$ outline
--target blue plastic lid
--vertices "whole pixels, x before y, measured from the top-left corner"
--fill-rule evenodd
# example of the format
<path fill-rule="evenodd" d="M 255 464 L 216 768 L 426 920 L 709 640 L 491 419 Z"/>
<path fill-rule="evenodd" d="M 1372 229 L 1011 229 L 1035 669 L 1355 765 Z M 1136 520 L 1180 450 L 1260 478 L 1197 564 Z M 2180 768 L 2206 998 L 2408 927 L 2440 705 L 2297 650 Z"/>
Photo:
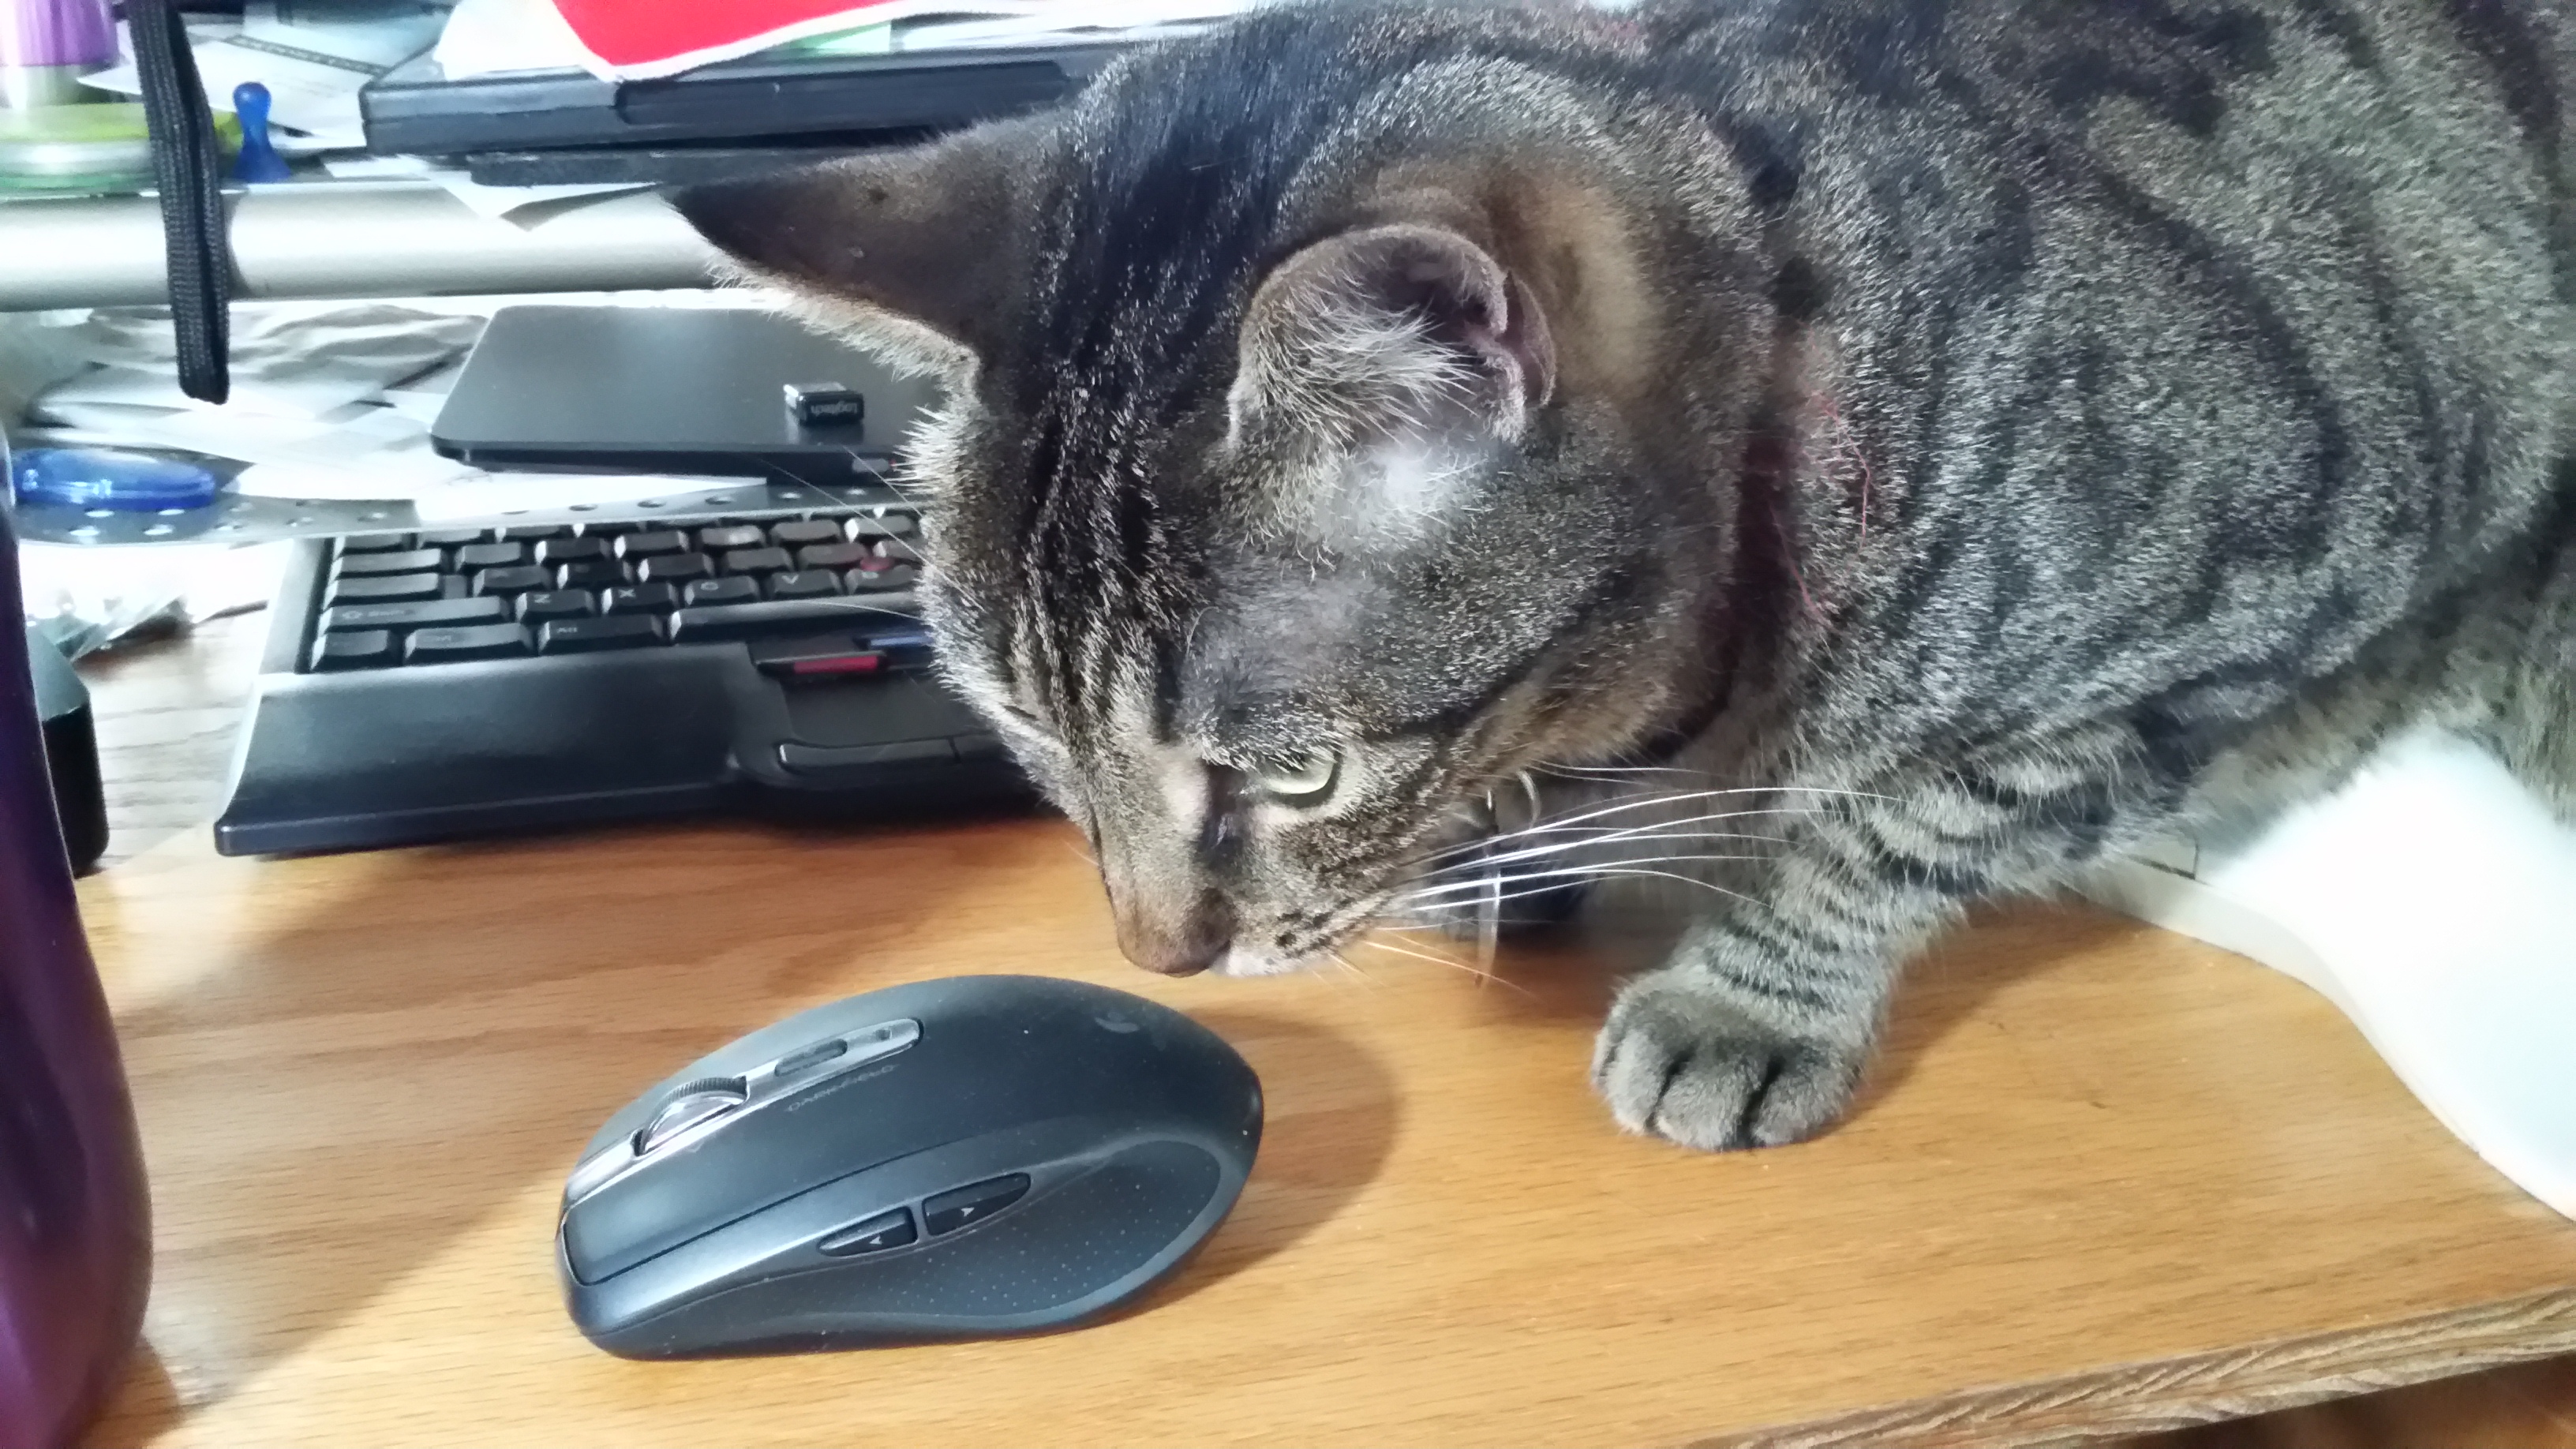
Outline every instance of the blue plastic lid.
<path fill-rule="evenodd" d="M 135 512 L 195 508 L 213 503 L 220 494 L 221 482 L 212 471 L 197 465 L 144 454 L 103 449 L 35 448 L 19 453 L 12 462 L 10 483 L 20 503 Z"/>

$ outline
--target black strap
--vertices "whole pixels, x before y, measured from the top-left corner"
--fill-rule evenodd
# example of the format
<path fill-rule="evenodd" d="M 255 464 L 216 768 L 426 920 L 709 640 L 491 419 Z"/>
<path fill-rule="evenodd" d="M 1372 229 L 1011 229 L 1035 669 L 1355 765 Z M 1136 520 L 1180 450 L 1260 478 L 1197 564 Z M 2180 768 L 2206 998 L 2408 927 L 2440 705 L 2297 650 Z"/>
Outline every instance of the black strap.
<path fill-rule="evenodd" d="M 233 267 L 221 182 L 221 150 L 176 0 L 128 0 L 126 8 L 145 110 L 164 231 L 180 384 L 187 396 L 218 405 L 228 398 L 228 313 Z"/>

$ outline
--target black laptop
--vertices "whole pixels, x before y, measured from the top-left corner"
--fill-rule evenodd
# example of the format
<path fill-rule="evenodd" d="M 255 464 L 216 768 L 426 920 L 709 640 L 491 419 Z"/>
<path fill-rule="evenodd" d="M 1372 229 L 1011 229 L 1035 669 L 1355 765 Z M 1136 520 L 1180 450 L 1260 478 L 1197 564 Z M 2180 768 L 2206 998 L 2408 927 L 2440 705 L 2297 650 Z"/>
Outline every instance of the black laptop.
<path fill-rule="evenodd" d="M 855 56 L 777 52 L 721 63 L 665 79 L 615 83 L 573 69 L 509 72 L 451 81 L 427 52 L 372 81 L 359 96 L 369 150 L 379 153 L 455 156 L 638 147 L 671 150 L 751 142 L 811 146 L 825 142 L 876 143 L 1044 108 L 1069 97 L 1133 40 L 1068 36 L 1063 43 Z"/>
<path fill-rule="evenodd" d="M 433 445 L 442 455 L 484 468 L 778 477 L 827 484 L 889 465 L 911 420 L 936 402 L 936 384 L 895 374 L 883 364 L 774 312 L 741 308 L 514 305 L 495 312 L 430 430 Z M 842 395 L 865 404 L 821 415 L 798 411 L 798 396 Z"/>

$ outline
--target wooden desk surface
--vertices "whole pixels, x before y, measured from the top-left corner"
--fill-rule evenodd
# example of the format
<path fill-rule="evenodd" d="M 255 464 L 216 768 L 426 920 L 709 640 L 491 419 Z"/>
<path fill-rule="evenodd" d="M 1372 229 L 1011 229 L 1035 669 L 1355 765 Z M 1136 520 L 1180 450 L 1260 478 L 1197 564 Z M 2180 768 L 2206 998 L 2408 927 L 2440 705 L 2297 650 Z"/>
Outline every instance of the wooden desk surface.
<path fill-rule="evenodd" d="M 1092 877 L 1063 826 L 1028 821 L 880 835 L 689 827 L 295 861 L 221 861 L 191 827 L 89 879 L 83 900 L 122 1025 L 155 1184 L 159 1260 L 146 1356 L 95 1445 L 631 1444 L 1929 1442 L 2060 1437 L 2182 1422 L 2576 1349 L 2576 1227 L 2523 1196 L 2440 1129 L 2324 1000 L 2259 966 L 2113 917 L 2038 907 L 1987 917 L 1914 973 L 1857 1117 L 1818 1144 L 1707 1158 L 1614 1134 L 1583 1079 L 1609 976 L 1578 953 L 1508 955 L 1498 983 L 1374 950 L 1356 954 L 1366 973 L 1249 982 L 1153 979 L 1118 960 Z M 1205 1253 L 1137 1311 L 1085 1331 L 1020 1341 L 708 1364 L 629 1364 L 589 1349 L 562 1314 L 549 1260 L 554 1207 L 569 1157 L 606 1114 L 681 1061 L 803 1006 L 913 978 L 1000 969 L 1064 973 L 1155 996 L 1198 1015 L 1241 1048 L 1264 1077 L 1272 1116 L 1252 1183 Z M 173 750 L 204 731 L 179 692 L 133 719 Z"/>

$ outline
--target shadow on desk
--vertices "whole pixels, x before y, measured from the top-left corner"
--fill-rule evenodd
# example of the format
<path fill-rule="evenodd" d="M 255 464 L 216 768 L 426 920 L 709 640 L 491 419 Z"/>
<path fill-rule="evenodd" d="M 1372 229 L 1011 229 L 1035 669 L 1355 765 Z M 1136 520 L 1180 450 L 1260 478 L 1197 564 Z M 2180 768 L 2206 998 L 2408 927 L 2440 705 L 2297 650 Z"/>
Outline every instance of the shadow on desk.
<path fill-rule="evenodd" d="M 177 1407 L 203 1408 L 360 1311 L 397 1311 L 412 1279 L 465 1271 L 492 1277 L 480 1314 L 560 1316 L 549 1235 L 563 1174 L 600 1121 L 679 1065 L 765 1023 L 829 1000 L 927 976 L 996 971 L 1088 975 L 1124 989 L 1152 989 L 1152 978 L 1102 970 L 1106 915 L 1068 854 L 1071 830 L 1019 822 L 884 834 L 787 833 L 750 826 L 661 830 L 304 860 L 217 863 L 187 842 L 123 866 L 90 919 L 108 957 L 155 1190 L 185 1194 L 192 1211 L 160 1225 L 158 1279 L 146 1336 L 164 1363 L 188 1366 L 165 1394 L 133 1384 L 97 1444 L 145 1442 Z M 1272 1111 L 1258 1168 L 1233 1218 L 1158 1299 L 1195 1293 L 1289 1246 L 1332 1216 L 1378 1172 L 1397 1122 L 1393 1084 L 1365 1052 L 1315 1026 L 1220 1004 L 1169 989 L 1247 1055 L 1269 1085 Z M 160 889 L 201 892 L 189 909 L 132 909 Z M 565 1351 L 589 1353 L 561 1320 Z"/>

